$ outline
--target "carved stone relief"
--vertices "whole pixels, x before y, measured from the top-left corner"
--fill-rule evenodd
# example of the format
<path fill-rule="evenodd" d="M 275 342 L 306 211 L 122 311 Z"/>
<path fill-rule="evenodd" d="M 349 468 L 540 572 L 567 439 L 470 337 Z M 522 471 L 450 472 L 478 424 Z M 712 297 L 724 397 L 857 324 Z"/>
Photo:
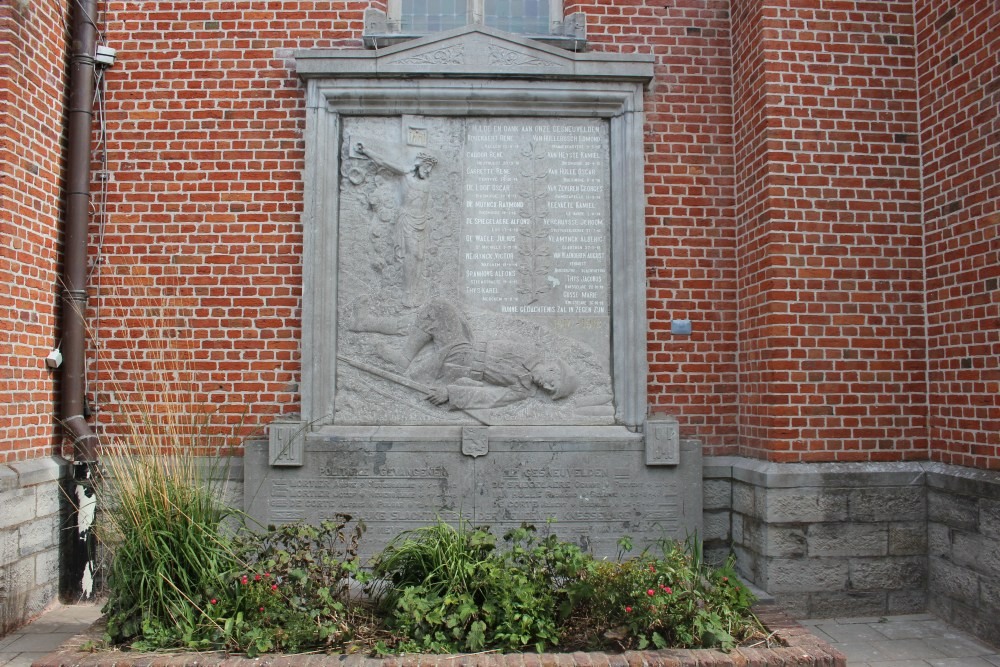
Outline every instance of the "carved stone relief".
<path fill-rule="evenodd" d="M 338 306 L 337 356 L 338 366 L 335 424 L 609 424 L 614 418 L 610 372 L 610 206 L 607 122 L 600 120 L 483 119 L 403 116 L 344 118 L 341 152 Z"/>

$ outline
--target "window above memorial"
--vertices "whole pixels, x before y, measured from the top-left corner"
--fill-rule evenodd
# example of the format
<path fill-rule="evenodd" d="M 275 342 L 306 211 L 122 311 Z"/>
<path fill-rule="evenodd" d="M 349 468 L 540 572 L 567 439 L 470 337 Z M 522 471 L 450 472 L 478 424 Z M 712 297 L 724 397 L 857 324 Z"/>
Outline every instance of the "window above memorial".
<path fill-rule="evenodd" d="M 563 17 L 562 0 L 389 0 L 387 13 L 374 9 L 366 9 L 364 41 L 367 48 L 379 48 L 407 40 L 472 24 L 477 24 L 539 40 L 552 45 L 576 51 L 581 50 L 586 46 L 584 14 L 576 13 Z"/>

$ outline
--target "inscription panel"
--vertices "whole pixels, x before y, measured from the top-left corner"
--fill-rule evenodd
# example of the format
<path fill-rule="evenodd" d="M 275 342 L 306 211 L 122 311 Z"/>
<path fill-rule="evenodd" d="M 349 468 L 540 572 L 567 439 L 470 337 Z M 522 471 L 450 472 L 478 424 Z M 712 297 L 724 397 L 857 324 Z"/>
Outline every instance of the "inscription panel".
<path fill-rule="evenodd" d="M 464 295 L 466 303 L 507 313 L 586 316 L 606 316 L 609 305 L 608 276 L 609 257 L 608 128 L 604 121 L 561 123 L 549 121 L 489 120 L 468 122 L 464 154 L 466 161 L 462 255 L 464 270 Z"/>
<path fill-rule="evenodd" d="M 618 538 L 628 534 L 637 545 L 647 545 L 666 535 L 682 539 L 700 528 L 701 512 L 700 452 L 696 443 L 686 449 L 680 468 L 647 467 L 642 439 L 631 434 L 602 432 L 590 439 L 574 434 L 572 438 L 524 443 L 496 431 L 489 436 L 489 452 L 477 457 L 462 455 L 462 433 L 456 433 L 453 439 L 385 442 L 344 439 L 320 434 L 309 437 L 302 469 L 267 466 L 267 447 L 252 443 L 246 450 L 246 491 L 247 512 L 265 524 L 302 520 L 317 522 L 340 512 L 362 519 L 368 527 L 360 552 L 367 558 L 382 548 L 398 533 L 433 522 L 438 515 L 449 521 L 460 515 L 493 528 L 498 535 L 527 522 L 545 532 L 547 520 L 559 538 L 574 542 L 599 556 L 615 556 Z M 336 426 L 324 430 L 336 434 Z"/>
<path fill-rule="evenodd" d="M 376 444 L 365 445 L 306 447 L 304 468 L 296 469 L 271 469 L 265 477 L 249 485 L 255 492 L 248 505 L 252 516 L 265 518 L 264 523 L 283 523 L 303 520 L 315 523 L 339 513 L 346 513 L 365 522 L 367 529 L 363 542 L 363 555 L 372 555 L 383 547 L 399 532 L 428 524 L 439 514 L 446 518 L 461 512 L 471 516 L 474 511 L 470 504 L 473 496 L 471 459 L 457 456 L 455 452 L 427 451 L 425 447 L 408 451 L 405 445 L 399 445 L 391 451 L 379 451 Z"/>
<path fill-rule="evenodd" d="M 488 459 L 477 463 L 477 520 L 498 527 L 498 533 L 526 522 L 539 525 L 550 519 L 554 521 L 554 529 L 561 538 L 573 541 L 603 556 L 613 556 L 617 550 L 617 540 L 624 535 L 632 536 L 639 545 L 665 534 L 683 534 L 682 500 L 677 480 L 650 471 L 640 464 L 638 451 L 614 449 L 609 451 L 561 452 L 556 457 L 549 451 L 492 451 Z"/>

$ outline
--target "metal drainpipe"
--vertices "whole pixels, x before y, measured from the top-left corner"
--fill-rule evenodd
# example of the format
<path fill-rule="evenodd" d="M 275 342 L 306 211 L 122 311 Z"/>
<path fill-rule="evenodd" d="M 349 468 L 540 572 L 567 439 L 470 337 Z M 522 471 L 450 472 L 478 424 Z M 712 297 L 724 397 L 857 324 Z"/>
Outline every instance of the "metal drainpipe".
<path fill-rule="evenodd" d="M 93 483 L 97 460 L 98 438 L 85 418 L 85 362 L 88 238 L 91 168 L 91 142 L 95 69 L 96 27 L 93 22 L 96 12 L 96 0 L 75 0 L 69 79 L 70 84 L 66 170 L 66 202 L 63 250 L 62 352 L 61 403 L 62 423 L 73 444 L 73 478 L 69 481 L 70 523 L 65 544 L 62 589 L 64 599 L 73 601 L 93 599 L 95 542 L 92 528 L 96 510 L 96 499 Z"/>

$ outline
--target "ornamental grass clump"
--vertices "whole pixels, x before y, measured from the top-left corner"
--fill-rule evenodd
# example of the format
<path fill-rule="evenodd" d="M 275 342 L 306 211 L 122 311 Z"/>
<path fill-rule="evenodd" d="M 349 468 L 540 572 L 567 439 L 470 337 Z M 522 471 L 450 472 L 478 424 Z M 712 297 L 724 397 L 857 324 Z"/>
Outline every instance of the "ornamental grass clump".
<path fill-rule="evenodd" d="M 225 597 L 232 574 L 241 566 L 221 529 L 232 512 L 221 502 L 222 484 L 182 451 L 163 450 L 160 442 L 142 435 L 129 446 L 117 445 L 105 453 L 103 463 L 111 479 L 105 479 L 100 497 L 104 504 L 102 539 L 111 554 L 107 585 L 109 598 L 105 606 L 108 638 L 115 643 L 133 640 L 137 649 L 177 646 L 205 649 L 219 633 L 208 613 L 211 599 Z"/>
<path fill-rule="evenodd" d="M 255 656 L 263 653 L 314 650 L 365 650 L 376 640 L 378 624 L 365 607 L 351 603 L 349 578 L 358 571 L 357 547 L 365 527 L 344 514 L 315 526 L 297 522 L 256 532 L 248 528 L 241 514 L 222 503 L 223 487 L 216 474 L 207 474 L 194 458 L 163 451 L 144 452 L 133 447 L 105 457 L 109 478 L 105 483 L 105 502 L 111 505 L 103 534 L 111 555 L 106 612 L 108 642 L 143 652 L 173 649 L 222 650 Z"/>
<path fill-rule="evenodd" d="M 246 434 L 244 411 L 203 391 L 207 379 L 199 364 L 198 342 L 185 324 L 193 306 L 167 292 L 152 294 L 150 286 L 130 282 L 129 266 L 122 275 L 113 275 L 121 292 L 98 309 L 98 330 L 89 332 L 98 357 L 94 390 L 104 405 L 97 426 L 101 442 L 101 478 L 95 487 L 99 509 L 96 533 L 105 553 L 107 636 L 115 644 L 131 643 L 140 649 L 173 647 L 200 648 L 218 645 L 223 631 L 210 615 L 211 599 L 224 599 L 241 564 L 226 533 L 240 521 L 239 513 L 225 505 L 230 458 Z M 105 332 L 100 329 L 102 318 L 112 323 Z M 104 360 L 114 356 L 113 366 Z"/>

